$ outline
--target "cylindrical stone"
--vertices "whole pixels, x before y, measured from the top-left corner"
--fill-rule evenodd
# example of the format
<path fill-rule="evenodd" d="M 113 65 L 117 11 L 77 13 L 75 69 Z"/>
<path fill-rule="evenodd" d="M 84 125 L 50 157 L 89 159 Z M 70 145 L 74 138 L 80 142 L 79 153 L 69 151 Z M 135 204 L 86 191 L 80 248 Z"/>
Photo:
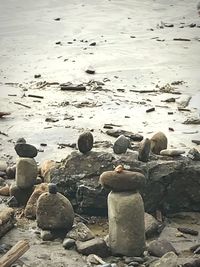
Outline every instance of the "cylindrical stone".
<path fill-rule="evenodd" d="M 144 206 L 142 198 L 139 193 L 129 192 L 110 192 L 108 196 L 108 209 L 109 231 L 109 244 L 113 255 L 137 256 L 141 256 L 144 251 L 145 247 L 145 237 L 144 214 Z"/>
<path fill-rule="evenodd" d="M 38 171 L 37 164 L 35 160 L 31 158 L 20 158 L 17 160 L 16 167 L 16 183 L 18 187 L 23 188 L 27 188 L 31 187 L 35 184 Z"/>

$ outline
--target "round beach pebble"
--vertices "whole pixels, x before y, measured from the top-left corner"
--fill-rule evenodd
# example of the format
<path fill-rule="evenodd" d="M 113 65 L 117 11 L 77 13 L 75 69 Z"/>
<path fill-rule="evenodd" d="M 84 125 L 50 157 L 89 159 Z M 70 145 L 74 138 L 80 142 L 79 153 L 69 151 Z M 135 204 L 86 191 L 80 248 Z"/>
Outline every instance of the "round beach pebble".
<path fill-rule="evenodd" d="M 167 156 L 172 156 L 170 157 L 178 156 L 185 153 L 185 151 L 184 150 L 174 149 L 164 149 L 166 150 L 161 150 L 160 153 L 160 155 Z"/>
<path fill-rule="evenodd" d="M 159 155 L 161 150 L 167 149 L 168 140 L 166 136 L 163 132 L 156 132 L 158 133 L 154 134 L 150 140 L 151 140 L 151 151 L 155 154 Z"/>
<path fill-rule="evenodd" d="M 69 200 L 61 194 L 60 193 L 52 194 L 48 192 L 42 194 L 39 198 L 37 202 L 36 213 L 36 217 L 37 223 L 40 228 L 45 230 L 62 229 L 71 230 L 74 220 L 74 211 L 72 206 Z"/>
<path fill-rule="evenodd" d="M 126 152 L 130 144 L 130 142 L 128 138 L 123 135 L 120 135 L 116 140 L 114 143 L 113 148 L 114 153 L 117 154 L 121 154 Z"/>
<path fill-rule="evenodd" d="M 32 158 L 36 157 L 38 152 L 36 148 L 35 147 L 35 146 L 29 144 L 23 143 L 17 143 L 15 146 L 15 150 L 17 154 L 19 157 Z"/>
<path fill-rule="evenodd" d="M 100 184 L 105 188 L 107 188 L 113 191 L 119 192 L 124 191 L 136 191 L 140 189 L 144 186 L 145 182 L 145 176 L 141 173 L 137 172 L 133 172 L 125 170 L 120 170 L 119 172 L 115 170 L 113 171 L 107 171 L 102 173 L 99 180 Z"/>
<path fill-rule="evenodd" d="M 139 151 L 137 152 L 139 152 L 138 159 L 139 160 L 143 162 L 147 162 L 148 161 L 151 148 L 151 141 L 147 138 L 141 142 L 139 147 Z"/>
<path fill-rule="evenodd" d="M 92 149 L 93 145 L 93 136 L 91 132 L 85 132 L 81 134 L 78 139 L 78 148 L 80 152 L 85 153 L 89 152 Z"/>

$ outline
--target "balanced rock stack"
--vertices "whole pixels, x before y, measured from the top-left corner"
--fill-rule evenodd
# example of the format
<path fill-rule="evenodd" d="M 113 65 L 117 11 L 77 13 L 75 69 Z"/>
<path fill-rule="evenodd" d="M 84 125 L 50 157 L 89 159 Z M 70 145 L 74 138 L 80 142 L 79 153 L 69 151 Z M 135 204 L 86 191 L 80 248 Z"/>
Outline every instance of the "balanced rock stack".
<path fill-rule="evenodd" d="M 144 206 L 142 198 L 138 190 L 142 188 L 145 183 L 145 179 L 144 175 L 138 172 L 134 172 L 123 170 L 123 168 L 120 164 L 114 171 L 108 171 L 103 173 L 100 177 L 100 183 L 104 188 L 108 188 L 112 190 L 108 196 L 108 209 L 109 231 L 109 243 L 111 251 L 113 255 L 137 256 L 141 256 L 143 254 L 145 247 L 145 237 L 144 214 Z"/>
<path fill-rule="evenodd" d="M 33 191 L 33 186 L 35 185 L 38 172 L 37 164 L 34 158 L 35 157 L 37 156 L 37 149 L 33 146 L 29 144 L 26 144 L 26 142 L 24 138 L 19 138 L 21 139 L 18 139 L 15 146 L 15 150 L 19 157 L 17 160 L 16 164 L 16 168 L 15 183 L 11 185 L 10 190 L 10 195 L 15 197 L 19 205 L 20 204 L 25 204 L 28 200 Z"/>
<path fill-rule="evenodd" d="M 49 191 L 42 194 L 38 199 L 36 209 L 36 218 L 38 226 L 39 227 L 44 230 L 53 230 L 64 229 L 68 231 L 71 230 L 74 220 L 74 211 L 72 206 L 70 202 L 66 197 L 61 194 L 57 192 L 57 188 L 55 184 L 50 183 L 48 187 Z"/>

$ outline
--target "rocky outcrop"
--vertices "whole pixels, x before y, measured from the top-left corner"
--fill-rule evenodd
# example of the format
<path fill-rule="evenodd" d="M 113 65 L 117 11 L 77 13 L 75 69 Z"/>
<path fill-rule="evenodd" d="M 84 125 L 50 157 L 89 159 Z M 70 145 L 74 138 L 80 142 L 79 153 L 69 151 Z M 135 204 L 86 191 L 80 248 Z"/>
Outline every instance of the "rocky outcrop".
<path fill-rule="evenodd" d="M 109 191 L 102 189 L 98 182 L 100 175 L 105 171 L 110 171 L 120 164 L 123 165 L 126 170 L 139 172 L 145 175 L 145 185 L 144 189 L 141 193 L 143 197 L 146 211 L 153 212 L 158 209 L 166 213 L 181 211 L 200 211 L 200 161 L 194 161 L 188 157 L 180 156 L 174 158 L 163 156 L 150 156 L 149 162 L 142 162 L 137 160 L 134 152 L 127 152 L 126 154 L 118 155 L 110 153 L 90 151 L 86 155 L 79 152 L 74 152 L 61 162 L 58 167 L 51 171 L 51 181 L 57 185 L 58 191 L 68 197 L 75 208 L 79 208 L 85 212 L 96 213 L 107 212 L 107 196 Z"/>

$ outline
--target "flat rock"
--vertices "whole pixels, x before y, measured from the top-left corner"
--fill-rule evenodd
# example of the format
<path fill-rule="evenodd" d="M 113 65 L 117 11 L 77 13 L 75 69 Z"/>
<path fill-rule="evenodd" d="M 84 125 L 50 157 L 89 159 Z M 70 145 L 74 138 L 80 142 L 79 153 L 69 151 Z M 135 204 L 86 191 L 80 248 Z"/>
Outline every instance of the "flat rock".
<path fill-rule="evenodd" d="M 184 150 L 176 149 L 165 149 L 160 151 L 160 155 L 165 156 L 169 156 L 174 157 L 175 156 L 179 156 L 185 153 L 185 151 Z"/>
<path fill-rule="evenodd" d="M 144 187 L 145 183 L 145 177 L 142 173 L 136 172 L 132 172 L 125 170 L 120 171 L 122 172 L 112 171 L 108 171 L 101 174 L 99 181 L 101 185 L 105 188 L 107 188 L 114 191 L 135 191 L 139 190 Z"/>
<path fill-rule="evenodd" d="M 76 241 L 76 245 L 77 249 L 78 252 L 84 255 L 95 254 L 101 257 L 105 257 L 109 255 L 109 251 L 107 246 L 104 240 L 100 238 L 95 238 L 84 242 L 80 241 Z"/>
<path fill-rule="evenodd" d="M 19 157 L 28 158 L 32 158 L 36 157 L 38 152 L 36 148 L 32 145 L 24 143 L 17 143 L 15 146 L 15 150 L 16 152 Z"/>
<path fill-rule="evenodd" d="M 71 230 L 67 233 L 66 237 L 76 240 L 82 241 L 86 241 L 94 238 L 95 237 L 91 230 L 84 224 L 84 223 L 80 222 L 78 223 L 74 226 L 73 226 L 72 230 Z"/>
<path fill-rule="evenodd" d="M 120 135 L 124 135 L 124 136 L 129 138 L 134 141 L 141 141 L 143 138 L 143 136 L 139 134 L 138 134 L 128 131 L 120 129 L 110 129 L 106 131 L 106 135 L 107 134 L 114 137 L 119 137 Z"/>
<path fill-rule="evenodd" d="M 175 249 L 169 241 L 165 240 L 155 240 L 150 242 L 147 249 L 150 255 L 158 257 L 162 257 L 165 254 L 169 252 L 174 252 L 176 255 L 177 253 Z"/>

